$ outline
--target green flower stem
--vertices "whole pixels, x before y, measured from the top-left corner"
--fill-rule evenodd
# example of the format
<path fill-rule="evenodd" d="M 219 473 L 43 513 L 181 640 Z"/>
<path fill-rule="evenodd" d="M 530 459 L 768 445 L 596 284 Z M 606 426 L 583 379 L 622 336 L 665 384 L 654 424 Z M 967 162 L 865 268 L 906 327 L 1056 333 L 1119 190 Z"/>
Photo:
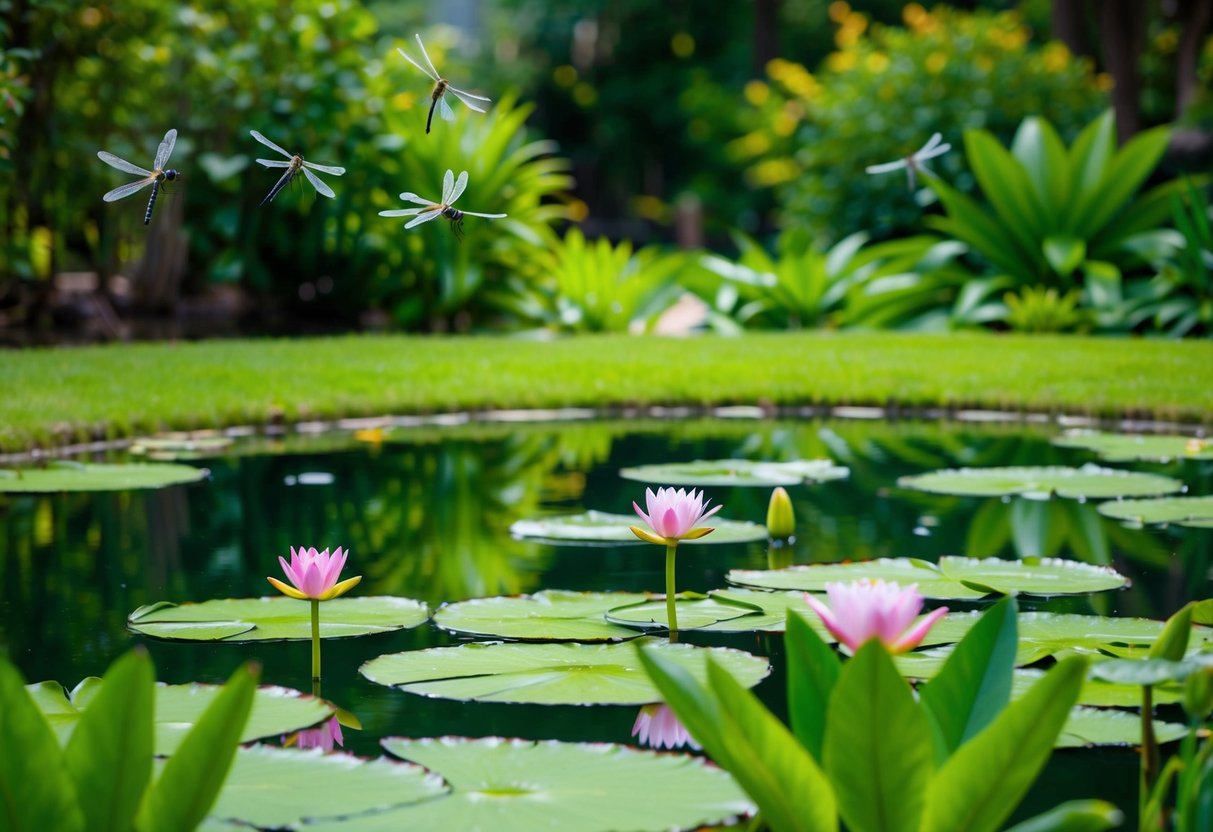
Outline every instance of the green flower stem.
<path fill-rule="evenodd" d="M 675 577 L 675 562 L 677 542 L 667 544 L 665 573 L 666 577 L 666 601 L 669 630 L 669 637 L 671 642 L 677 641 L 678 627 L 677 623 Z"/>
<path fill-rule="evenodd" d="M 313 695 L 318 697 L 320 693 L 321 677 L 321 663 L 319 617 L 319 600 L 311 599 L 311 608 L 312 650 L 312 683 Z"/>

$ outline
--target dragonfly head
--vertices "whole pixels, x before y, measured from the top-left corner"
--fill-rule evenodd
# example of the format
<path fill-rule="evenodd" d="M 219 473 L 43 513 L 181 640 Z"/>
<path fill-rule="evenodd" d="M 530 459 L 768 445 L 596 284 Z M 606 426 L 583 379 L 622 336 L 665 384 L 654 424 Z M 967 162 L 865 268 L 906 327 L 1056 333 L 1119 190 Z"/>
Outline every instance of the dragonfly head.
<path fill-rule="evenodd" d="M 173 180 L 183 178 L 183 174 L 179 171 L 175 169 L 170 169 L 163 171 L 164 178 L 169 180 Z"/>

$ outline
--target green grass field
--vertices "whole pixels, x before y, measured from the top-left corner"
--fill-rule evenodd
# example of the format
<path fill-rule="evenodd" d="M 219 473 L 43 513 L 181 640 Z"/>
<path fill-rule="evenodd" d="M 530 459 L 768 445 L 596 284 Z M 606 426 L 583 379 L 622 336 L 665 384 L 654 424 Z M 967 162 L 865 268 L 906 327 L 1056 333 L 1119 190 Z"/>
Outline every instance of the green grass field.
<path fill-rule="evenodd" d="M 677 339 L 651 337 L 589 336 L 549 341 L 486 337 L 351 336 L 281 340 L 239 340 L 10 351 L 0 354 L 0 449 L 11 451 L 101 437 L 111 438 L 164 430 L 348 416 L 434 412 L 470 409 L 755 404 L 782 406 L 836 404 L 998 409 L 1213 422 L 1213 343 L 977 334 L 919 335 L 892 333 L 846 334 L 813 332 Z"/>

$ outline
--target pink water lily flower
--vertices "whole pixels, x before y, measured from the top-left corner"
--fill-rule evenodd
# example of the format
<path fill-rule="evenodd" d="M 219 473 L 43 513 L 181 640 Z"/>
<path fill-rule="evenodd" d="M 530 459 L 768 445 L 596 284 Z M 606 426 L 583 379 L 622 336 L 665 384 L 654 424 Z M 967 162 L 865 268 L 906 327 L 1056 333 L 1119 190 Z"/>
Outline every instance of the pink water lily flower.
<path fill-rule="evenodd" d="M 685 745 L 697 750 L 702 747 L 690 735 L 687 730 L 667 704 L 650 704 L 642 707 L 632 729 L 631 736 L 638 737 L 639 744 L 657 748 L 674 749 Z"/>
<path fill-rule="evenodd" d="M 898 654 L 912 649 L 922 641 L 931 626 L 947 613 L 947 608 L 936 609 L 914 624 L 924 602 L 915 583 L 904 588 L 893 582 L 864 579 L 848 583 L 828 583 L 826 587 L 829 606 L 806 594 L 806 601 L 832 634 L 854 652 L 870 639 L 878 639 L 891 653 Z"/>
<path fill-rule="evenodd" d="M 293 586 L 288 585 L 272 577 L 266 579 L 282 593 L 294 599 L 323 601 L 332 599 L 344 594 L 360 582 L 362 576 L 357 576 L 338 583 L 337 580 L 346 562 L 347 554 L 339 546 L 331 556 L 328 549 L 318 553 L 315 548 L 291 548 L 291 563 L 287 563 L 284 558 L 278 557 L 282 568 Z"/>
<path fill-rule="evenodd" d="M 301 749 L 314 748 L 321 748 L 325 753 L 333 751 L 335 747 L 343 747 L 343 735 L 338 717 L 334 716 L 327 720 L 318 727 L 300 730 L 285 740 L 284 744 L 288 747 L 293 745 Z"/>
<path fill-rule="evenodd" d="M 699 539 L 714 530 L 708 527 L 697 527 L 697 525 L 721 509 L 720 504 L 708 510 L 702 492 L 693 490 L 689 493 L 684 489 L 676 490 L 672 488 L 658 488 L 656 494 L 650 489 L 646 489 L 646 500 L 647 514 L 633 501 L 634 509 L 650 528 L 651 532 L 636 526 L 629 527 L 639 539 L 660 545 L 675 545 L 681 540 Z"/>

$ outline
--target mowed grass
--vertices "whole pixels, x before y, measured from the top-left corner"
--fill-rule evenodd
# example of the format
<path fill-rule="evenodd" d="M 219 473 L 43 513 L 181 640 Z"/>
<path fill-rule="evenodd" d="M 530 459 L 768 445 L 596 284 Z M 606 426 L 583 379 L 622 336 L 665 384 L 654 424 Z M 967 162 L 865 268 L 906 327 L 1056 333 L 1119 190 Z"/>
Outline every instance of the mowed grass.
<path fill-rule="evenodd" d="M 544 341 L 497 337 L 358 336 L 140 344 L 0 352 L 0 448 L 9 451 L 94 438 L 271 421 L 503 408 L 757 405 L 893 405 L 904 408 L 975 408 L 1166 419 L 1191 422 L 1213 422 L 1213 343 L 976 334 L 924 335 L 889 333 L 847 334 L 815 332 L 684 338 L 590 336 Z"/>

